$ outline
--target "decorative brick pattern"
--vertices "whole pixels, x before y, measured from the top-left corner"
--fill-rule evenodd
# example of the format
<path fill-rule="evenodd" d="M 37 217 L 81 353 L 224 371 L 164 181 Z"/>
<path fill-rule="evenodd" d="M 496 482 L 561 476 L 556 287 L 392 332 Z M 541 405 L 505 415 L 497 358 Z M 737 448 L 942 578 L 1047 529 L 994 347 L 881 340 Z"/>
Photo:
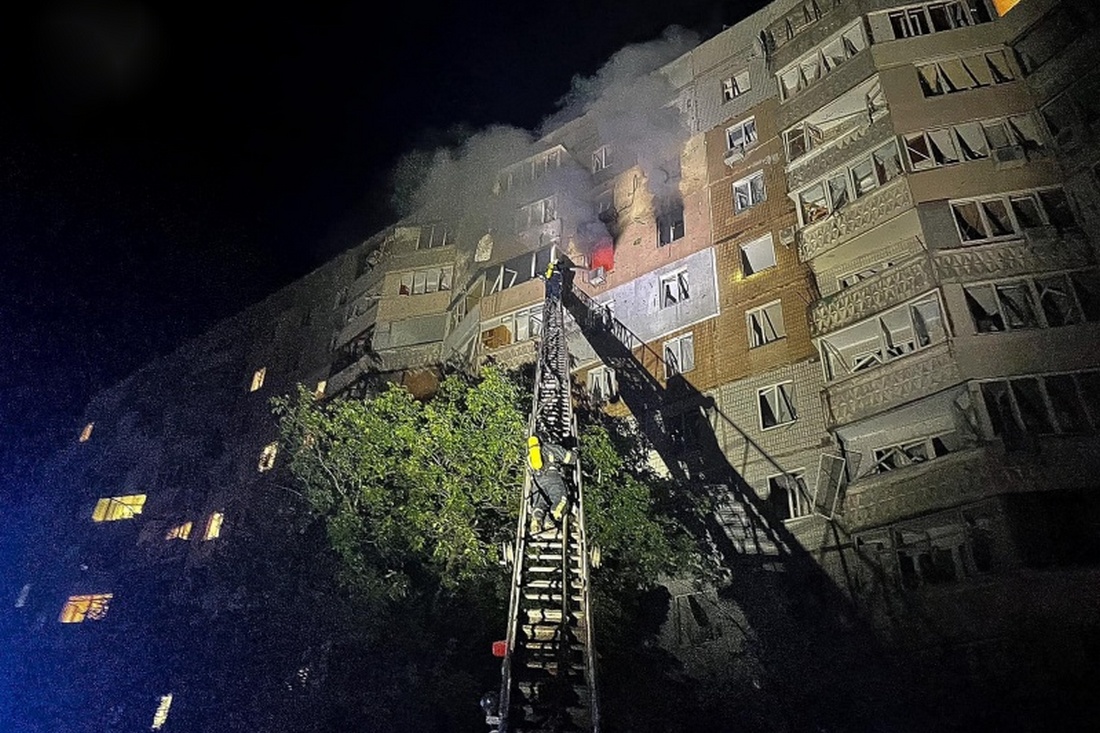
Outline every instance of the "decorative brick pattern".
<path fill-rule="evenodd" d="M 912 298 L 930 289 L 934 283 L 931 265 L 926 257 L 922 255 L 905 263 L 889 268 L 877 276 L 822 299 L 813 305 L 810 315 L 812 336 L 819 336 L 855 322 Z"/>
<path fill-rule="evenodd" d="M 961 381 L 959 370 L 949 345 L 945 343 L 873 369 L 827 387 L 826 392 L 833 425 L 844 424 L 900 405 L 904 403 L 927 395 Z"/>
<path fill-rule="evenodd" d="M 1087 243 L 1079 236 L 1056 239 L 1048 246 L 1038 247 L 1021 240 L 939 251 L 934 254 L 935 273 L 944 281 L 968 281 L 1042 271 L 1065 269 L 1087 266 L 1094 261 L 1093 254 Z"/>
<path fill-rule="evenodd" d="M 868 195 L 853 202 L 825 220 L 802 230 L 799 246 L 799 253 L 803 261 L 807 261 L 897 215 L 914 204 L 906 178 L 902 176 Z"/>

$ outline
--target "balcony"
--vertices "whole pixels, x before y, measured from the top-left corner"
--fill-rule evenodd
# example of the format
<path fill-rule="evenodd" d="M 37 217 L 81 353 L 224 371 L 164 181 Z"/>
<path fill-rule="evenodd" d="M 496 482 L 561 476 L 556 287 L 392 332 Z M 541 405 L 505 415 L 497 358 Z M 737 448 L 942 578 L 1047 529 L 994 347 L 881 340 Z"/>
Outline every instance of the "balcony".
<path fill-rule="evenodd" d="M 1073 269 L 1087 266 L 1095 262 L 1091 247 L 1079 229 L 1058 230 L 1050 226 L 1024 230 L 1024 239 L 948 249 L 935 252 L 933 258 L 935 273 L 943 281 L 970 281 L 1047 271 Z"/>
<path fill-rule="evenodd" d="M 808 261 L 854 238 L 891 219 L 913 206 L 913 201 L 906 177 L 901 176 L 853 202 L 821 221 L 802 229 L 799 245 L 799 254 L 802 261 Z"/>
<path fill-rule="evenodd" d="M 869 125 L 864 123 L 842 134 L 834 140 L 829 141 L 818 150 L 812 151 L 794 162 L 787 174 L 789 187 L 792 191 L 809 183 L 846 163 L 860 152 L 864 151 L 869 152 L 879 145 L 893 138 L 894 134 L 890 114 L 885 114 Z"/>
<path fill-rule="evenodd" d="M 784 129 L 809 116 L 873 74 L 876 69 L 871 49 L 867 47 L 836 70 L 798 93 L 780 106 L 778 113 L 778 128 Z"/>
<path fill-rule="evenodd" d="M 898 265 L 889 268 L 872 278 L 820 299 L 811 307 L 810 314 L 811 335 L 816 337 L 862 320 L 873 314 L 912 299 L 933 287 L 934 281 L 931 265 L 926 256 L 922 254 Z"/>
<path fill-rule="evenodd" d="M 834 426 L 852 422 L 924 397 L 961 381 L 956 359 L 949 343 L 943 342 L 864 372 L 856 374 L 827 386 L 825 392 L 830 424 Z"/>

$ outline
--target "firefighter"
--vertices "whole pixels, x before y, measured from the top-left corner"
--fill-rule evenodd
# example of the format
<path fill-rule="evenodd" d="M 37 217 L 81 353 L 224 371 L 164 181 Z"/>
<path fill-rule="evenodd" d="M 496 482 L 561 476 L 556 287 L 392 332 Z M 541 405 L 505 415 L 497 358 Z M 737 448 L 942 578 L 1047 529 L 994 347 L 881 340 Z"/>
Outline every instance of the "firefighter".
<path fill-rule="evenodd" d="M 531 475 L 531 489 L 530 500 L 532 507 L 531 511 L 530 532 L 537 533 L 548 529 L 551 523 L 560 523 L 568 506 L 568 492 L 563 473 L 564 467 L 576 465 L 576 452 L 553 443 L 542 443 L 535 434 L 528 439 L 528 469 Z"/>

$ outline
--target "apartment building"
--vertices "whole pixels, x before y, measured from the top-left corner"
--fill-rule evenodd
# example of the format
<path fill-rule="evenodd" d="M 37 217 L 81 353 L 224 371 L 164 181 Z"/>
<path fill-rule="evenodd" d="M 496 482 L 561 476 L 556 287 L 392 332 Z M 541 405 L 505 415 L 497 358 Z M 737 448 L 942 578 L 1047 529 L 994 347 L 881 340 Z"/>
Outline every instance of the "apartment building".
<path fill-rule="evenodd" d="M 236 600 L 204 570 L 225 537 L 291 521 L 279 509 L 280 456 L 267 398 L 303 384 L 320 398 L 359 398 L 392 381 L 429 396 L 446 368 L 531 361 L 541 328 L 542 272 L 562 255 L 576 263 L 578 287 L 619 322 L 634 356 L 665 396 L 658 414 L 632 414 L 641 423 L 657 420 L 686 452 L 710 432 L 772 527 L 768 557 L 778 542 L 797 545 L 913 683 L 913 695 L 959 703 L 960 689 L 980 700 L 1045 698 L 1052 706 L 1085 679 L 1098 646 L 1100 415 L 1099 139 L 1097 133 L 1096 10 L 1053 0 L 960 0 L 903 4 L 889 0 L 779 0 L 659 69 L 648 86 L 646 126 L 628 135 L 597 107 L 560 125 L 484 176 L 476 204 L 426 207 L 95 399 L 69 448 L 50 462 L 49 498 L 42 501 L 41 546 L 9 611 L 20 652 L 37 655 L 70 682 L 54 700 L 16 694 L 11 704 L 46 730 L 200 728 L 215 713 L 176 689 L 218 689 L 220 652 L 165 630 L 198 607 L 209 624 Z M 720 587 L 699 591 L 671 580 L 665 642 L 693 674 L 775 702 L 746 651 L 760 634 L 751 610 Z M 627 415 L 616 374 L 573 323 L 569 338 L 576 378 L 612 413 Z M 127 639 L 154 639 L 179 666 L 137 662 Z M 317 663 L 317 647 L 284 652 L 276 667 L 291 677 Z M 275 712 L 241 702 L 230 725 L 274 724 Z M 765 562 L 756 574 L 783 616 L 791 609 Z M 11 674 L 18 685 L 45 684 L 43 667 L 27 665 Z"/>

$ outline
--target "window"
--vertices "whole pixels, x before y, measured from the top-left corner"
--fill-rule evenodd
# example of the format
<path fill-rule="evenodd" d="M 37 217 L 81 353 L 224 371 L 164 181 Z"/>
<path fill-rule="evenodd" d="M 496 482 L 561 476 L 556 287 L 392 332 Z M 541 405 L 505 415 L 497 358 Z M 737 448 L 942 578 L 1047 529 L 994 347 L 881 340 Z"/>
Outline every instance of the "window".
<path fill-rule="evenodd" d="M 981 199 L 950 202 L 960 238 L 963 243 L 979 242 L 1021 235 L 1025 229 L 1049 225 L 1060 228 L 1074 225 L 1074 219 L 1064 192 L 1059 187 L 1001 195 Z"/>
<path fill-rule="evenodd" d="M 747 277 L 777 265 L 772 235 L 770 234 L 740 246 L 741 267 L 743 276 Z"/>
<path fill-rule="evenodd" d="M 274 467 L 278 449 L 278 442 L 272 442 L 263 448 L 258 465 L 258 471 L 265 472 L 270 470 Z"/>
<path fill-rule="evenodd" d="M 758 139 L 755 120 L 755 117 L 750 117 L 726 129 L 727 149 L 732 150 L 739 149 L 743 151 L 755 145 Z"/>
<path fill-rule="evenodd" d="M 964 286 L 964 295 L 976 329 L 980 333 L 998 332 L 1031 328 L 1056 327 L 1100 319 L 1100 282 L 1095 271 L 1080 271 L 1070 273 Z"/>
<path fill-rule="evenodd" d="M 419 235 L 417 241 L 417 250 L 424 250 L 438 248 L 453 244 L 451 234 L 445 226 L 440 224 L 435 224 L 431 225 L 423 225 L 419 227 Z"/>
<path fill-rule="evenodd" d="M 617 383 L 615 371 L 607 366 L 598 366 L 589 371 L 586 378 L 588 392 L 594 402 L 599 403 L 606 402 L 614 399 L 617 394 Z"/>
<path fill-rule="evenodd" d="M 160 697 L 154 715 L 150 730 L 158 730 L 162 729 L 168 718 L 169 711 L 173 700 L 173 695 L 170 693 Z"/>
<path fill-rule="evenodd" d="M 787 520 L 810 515 L 813 510 L 811 499 L 802 470 L 772 476 L 767 478 L 769 489 L 768 501 L 779 520 Z"/>
<path fill-rule="evenodd" d="M 916 69 L 920 86 L 925 97 L 932 97 L 1014 81 L 1014 74 L 1003 50 L 993 50 L 961 56 L 956 56 L 918 64 Z"/>
<path fill-rule="evenodd" d="M 879 273 L 895 265 L 894 261 L 883 261 L 838 277 L 838 285 L 841 290 L 851 287 L 865 280 L 869 279 Z"/>
<path fill-rule="evenodd" d="M 224 512 L 212 512 L 208 519 L 204 533 L 203 540 L 207 541 L 215 539 L 220 536 L 221 531 L 224 520 Z"/>
<path fill-rule="evenodd" d="M 779 72 L 777 76 L 782 99 L 786 101 L 819 80 L 823 78 L 867 47 L 867 39 L 863 32 L 862 21 L 856 21 L 841 32 Z"/>
<path fill-rule="evenodd" d="M 88 422 L 83 428 L 80 434 L 79 438 L 79 442 L 87 442 L 91 437 L 94 427 L 95 422 Z"/>
<path fill-rule="evenodd" d="M 594 174 L 607 169 L 611 166 L 612 162 L 611 149 L 608 145 L 602 145 L 592 153 L 591 169 Z"/>
<path fill-rule="evenodd" d="M 59 618 L 60 623 L 81 623 L 86 620 L 99 621 L 104 619 L 108 612 L 110 603 L 113 597 L 113 593 L 97 593 L 99 594 L 78 595 L 70 596 L 61 611 Z"/>
<path fill-rule="evenodd" d="M 660 308 L 664 309 L 686 301 L 690 298 L 688 274 L 685 270 L 664 276 L 660 279 Z"/>
<path fill-rule="evenodd" d="M 437 267 L 402 273 L 399 288 L 399 295 L 415 295 L 452 290 L 453 266 Z"/>
<path fill-rule="evenodd" d="M 918 438 L 874 449 L 872 455 L 874 463 L 866 473 L 875 474 L 896 470 L 928 461 L 959 450 L 962 446 L 960 438 L 954 433 Z"/>
<path fill-rule="evenodd" d="M 146 494 L 102 498 L 98 500 L 93 510 L 92 518 L 94 522 L 113 521 L 131 519 L 142 512 L 146 498 Z"/>
<path fill-rule="evenodd" d="M 781 301 L 775 301 L 764 306 L 746 311 L 746 318 L 748 330 L 750 348 L 758 347 L 785 337 L 785 330 L 781 305 Z"/>
<path fill-rule="evenodd" d="M 664 342 L 663 347 L 665 379 L 670 378 L 675 375 L 689 372 L 694 369 L 694 352 L 693 333 L 688 333 Z"/>
<path fill-rule="evenodd" d="M 542 305 L 532 306 L 485 322 L 481 334 L 481 342 L 483 347 L 490 350 L 537 337 L 541 333 L 542 321 Z"/>
<path fill-rule="evenodd" d="M 903 136 L 911 170 L 918 171 L 957 163 L 990 158 L 991 153 L 995 160 L 1002 163 L 1014 160 L 1025 160 L 1027 154 L 1041 151 L 1045 146 L 1045 141 L 1036 118 L 1030 115 L 1020 115 L 1007 118 L 988 119 L 978 122 L 967 122 L 950 127 L 912 133 Z"/>
<path fill-rule="evenodd" d="M 1020 447 L 1024 435 L 1093 433 L 1100 429 L 1100 400 L 1097 396 L 1100 385 L 1100 372 L 1065 373 L 982 382 L 980 387 L 993 435 L 1002 438 L 1008 448 Z"/>
<path fill-rule="evenodd" d="M 522 233 L 529 229 L 547 224 L 557 219 L 556 197 L 548 197 L 523 206 L 516 212 L 516 233 Z"/>
<path fill-rule="evenodd" d="M 989 22 L 992 18 L 988 8 L 983 0 L 949 0 L 945 2 L 934 2 L 887 12 L 872 14 L 870 18 L 876 41 L 910 38 Z"/>
<path fill-rule="evenodd" d="M 869 155 L 831 173 L 798 192 L 798 212 L 803 227 L 825 219 L 851 201 L 862 197 L 901 174 L 902 170 L 900 157 L 895 143 L 890 142 Z"/>
<path fill-rule="evenodd" d="M 760 427 L 765 430 L 793 422 L 797 419 L 797 413 L 795 405 L 795 388 L 793 382 L 785 382 L 758 390 L 758 406 Z"/>
<path fill-rule="evenodd" d="M 827 379 L 831 380 L 876 367 L 946 340 L 947 332 L 938 297 L 933 293 L 912 302 L 893 308 L 865 321 L 822 338 L 820 344 Z"/>
<path fill-rule="evenodd" d="M 763 171 L 760 171 L 733 184 L 735 214 L 740 213 L 766 200 L 766 192 Z"/>
<path fill-rule="evenodd" d="M 266 367 L 262 367 L 254 372 L 249 391 L 252 392 L 258 391 L 263 386 L 266 374 Z"/>
<path fill-rule="evenodd" d="M 751 84 L 748 69 L 744 69 L 733 76 L 726 79 L 722 82 L 722 88 L 723 100 L 727 102 L 732 100 L 751 90 Z"/>
<path fill-rule="evenodd" d="M 682 205 L 678 206 L 657 216 L 656 220 L 658 232 L 658 242 L 659 246 L 664 246 L 684 237 L 685 233 L 685 225 Z"/>
<path fill-rule="evenodd" d="M 190 536 L 193 526 L 192 521 L 188 521 L 170 528 L 167 532 L 165 537 L 165 541 L 178 539 L 181 540 L 188 540 Z"/>

